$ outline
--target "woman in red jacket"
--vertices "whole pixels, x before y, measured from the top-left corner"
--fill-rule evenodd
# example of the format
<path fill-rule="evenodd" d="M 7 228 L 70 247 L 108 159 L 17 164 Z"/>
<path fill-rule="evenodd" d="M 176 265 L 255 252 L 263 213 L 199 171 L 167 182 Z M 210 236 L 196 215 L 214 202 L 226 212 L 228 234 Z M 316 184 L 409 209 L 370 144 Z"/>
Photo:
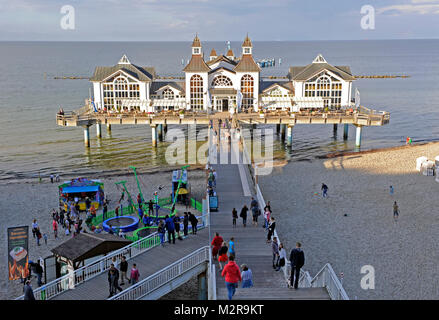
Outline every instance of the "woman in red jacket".
<path fill-rule="evenodd" d="M 223 239 L 219 234 L 220 233 L 216 232 L 211 244 L 213 246 L 212 251 L 212 255 L 215 260 L 218 254 L 219 249 L 220 249 L 222 244 L 224 240 Z"/>
<path fill-rule="evenodd" d="M 228 264 L 224 267 L 221 275 L 226 278 L 225 279 L 226 287 L 228 291 L 228 296 L 229 300 L 232 300 L 232 298 L 235 293 L 239 281 L 242 281 L 240 269 L 233 259 L 235 259 L 233 255 L 230 255 Z"/>

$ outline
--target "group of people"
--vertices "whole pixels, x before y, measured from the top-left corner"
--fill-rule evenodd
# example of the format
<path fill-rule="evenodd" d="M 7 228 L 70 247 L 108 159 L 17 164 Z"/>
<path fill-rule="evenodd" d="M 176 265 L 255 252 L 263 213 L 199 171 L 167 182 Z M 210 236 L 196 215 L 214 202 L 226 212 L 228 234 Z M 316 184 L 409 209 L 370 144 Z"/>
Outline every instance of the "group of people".
<path fill-rule="evenodd" d="M 228 291 L 228 298 L 231 300 L 236 291 L 239 282 L 242 282 L 242 288 L 249 288 L 253 286 L 253 279 L 252 272 L 246 264 L 242 264 L 240 269 L 234 260 L 236 255 L 235 240 L 232 236 L 227 244 L 217 231 L 211 243 L 212 249 L 212 254 L 213 258 L 218 260 L 219 267 L 219 271 L 221 271 L 221 276 L 225 278 L 226 287 Z M 222 263 L 226 264 L 223 267 Z"/>
<path fill-rule="evenodd" d="M 117 290 L 124 291 L 120 285 L 125 285 L 124 280 L 126 279 L 131 286 L 137 283 L 140 277 L 140 273 L 135 263 L 133 263 L 132 268 L 130 272 L 130 276 L 129 279 L 127 275 L 128 269 L 128 263 L 125 256 L 122 256 L 119 264 L 118 260 L 114 256 L 111 265 L 108 271 L 109 295 L 108 297 L 111 297 L 117 293 Z M 121 281 L 119 284 L 119 279 Z"/>
<path fill-rule="evenodd" d="M 173 217 L 166 215 L 164 220 L 162 219 L 159 220 L 158 229 L 157 231 L 159 235 L 161 245 L 164 246 L 166 231 L 168 234 L 168 243 L 170 244 L 172 239 L 172 243 L 175 244 L 176 235 L 177 233 L 177 239 L 184 240 L 180 234 L 181 228 L 181 219 L 183 223 L 183 235 L 186 237 L 188 234 L 189 224 L 191 224 L 192 234 L 196 235 L 197 231 L 198 219 L 195 215 L 190 212 L 185 212 L 182 219 L 177 211 Z"/>

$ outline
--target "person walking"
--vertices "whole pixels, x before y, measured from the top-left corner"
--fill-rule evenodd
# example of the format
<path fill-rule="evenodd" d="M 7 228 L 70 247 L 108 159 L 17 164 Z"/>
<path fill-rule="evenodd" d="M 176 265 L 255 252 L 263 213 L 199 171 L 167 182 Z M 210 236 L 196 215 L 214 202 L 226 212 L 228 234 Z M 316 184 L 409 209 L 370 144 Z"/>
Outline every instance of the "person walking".
<path fill-rule="evenodd" d="M 39 262 L 35 262 L 37 263 L 34 263 L 34 267 L 35 273 L 37 276 L 37 283 L 38 287 L 42 286 L 43 283 L 42 282 L 43 271 L 44 271 L 42 267 Z"/>
<path fill-rule="evenodd" d="M 238 284 L 242 279 L 240 270 L 238 266 L 235 262 L 235 258 L 232 254 L 230 257 L 229 255 L 229 261 L 222 271 L 221 276 L 226 278 L 225 279 L 226 286 L 228 293 L 228 299 L 231 300 L 236 291 Z"/>
<path fill-rule="evenodd" d="M 30 280 L 26 280 L 23 290 L 24 292 L 24 300 L 35 300 L 34 294 L 33 291 Z"/>
<path fill-rule="evenodd" d="M 42 237 L 39 227 L 37 227 L 36 232 L 35 230 L 36 234 L 37 245 L 40 246 L 40 240 Z"/>
<path fill-rule="evenodd" d="M 290 283 L 290 287 L 292 287 L 294 283 L 294 289 L 298 289 L 298 282 L 300 275 L 300 270 L 303 266 L 305 262 L 305 258 L 304 253 L 301 248 L 301 244 L 302 243 L 298 242 L 296 244 L 296 248 L 292 250 L 290 256 L 291 270 Z"/>
<path fill-rule="evenodd" d="M 197 233 L 197 227 L 198 221 L 197 217 L 190 212 L 188 212 L 189 217 L 189 221 L 191 222 L 192 229 L 192 233 L 195 234 Z"/>
<path fill-rule="evenodd" d="M 275 224 L 275 219 L 276 218 L 272 217 L 271 216 L 269 225 L 268 227 L 267 242 L 268 244 L 271 240 L 272 235 L 274 234 L 275 226 L 276 222 Z"/>
<path fill-rule="evenodd" d="M 177 239 L 182 240 L 184 240 L 183 239 L 180 234 L 180 223 L 181 219 L 178 212 L 176 212 L 173 218 L 172 217 L 174 224 L 175 230 L 177 237 Z"/>
<path fill-rule="evenodd" d="M 234 229 L 236 226 L 236 221 L 238 218 L 238 216 L 236 208 L 233 208 L 232 213 L 232 222 Z"/>
<path fill-rule="evenodd" d="M 107 218 L 106 219 L 108 208 L 108 203 L 107 199 L 104 199 L 103 204 L 103 220 L 104 222 Z"/>
<path fill-rule="evenodd" d="M 272 212 L 271 207 L 270 201 L 267 201 L 265 208 L 264 206 L 264 211 L 265 211 L 269 210 L 267 211 Z"/>
<path fill-rule="evenodd" d="M 272 257 L 273 255 L 272 263 L 273 269 L 277 269 L 279 260 L 279 247 L 277 239 L 277 237 L 273 237 L 272 244 Z"/>
<path fill-rule="evenodd" d="M 38 227 L 37 219 L 34 219 L 32 225 L 32 233 L 34 238 L 36 238 L 36 230 Z"/>
<path fill-rule="evenodd" d="M 229 256 L 231 255 L 236 256 L 235 243 L 234 237 L 231 237 L 229 241 L 229 246 L 228 248 Z"/>
<path fill-rule="evenodd" d="M 220 236 L 218 232 L 216 232 L 214 237 L 211 243 L 212 247 L 212 255 L 214 259 L 216 259 L 219 251 L 223 242 L 224 242 L 223 238 Z"/>
<path fill-rule="evenodd" d="M 169 215 L 166 215 L 165 219 L 165 223 L 166 229 L 168 233 L 168 239 L 169 245 L 171 242 L 171 236 L 172 238 L 172 243 L 175 244 L 175 226 L 172 218 L 169 217 Z"/>
<path fill-rule="evenodd" d="M 183 223 L 183 230 L 184 236 L 187 236 L 188 234 L 188 229 L 189 219 L 188 212 L 184 212 Z"/>
<path fill-rule="evenodd" d="M 246 222 L 248 209 L 246 205 L 245 204 L 241 210 L 240 215 L 241 219 L 242 217 L 243 222 L 243 226 L 246 227 Z"/>
<path fill-rule="evenodd" d="M 160 220 L 159 222 L 157 231 L 159 235 L 160 239 L 160 243 L 163 247 L 164 246 L 165 230 L 165 226 L 163 220 Z"/>
<path fill-rule="evenodd" d="M 399 213 L 399 208 L 396 201 L 394 201 L 393 208 L 393 217 L 396 223 L 397 219 L 398 221 Z"/>
<path fill-rule="evenodd" d="M 390 188 L 390 191 L 389 192 L 391 196 L 394 194 L 394 190 L 393 186 L 388 187 Z"/>
<path fill-rule="evenodd" d="M 46 233 L 43 234 L 43 238 L 44 240 L 46 246 L 47 244 L 48 237 Z"/>
<path fill-rule="evenodd" d="M 127 276 L 128 263 L 126 260 L 126 256 L 122 256 L 121 259 L 120 265 L 121 281 L 120 285 L 124 285 L 124 279 L 128 280 L 129 283 L 130 279 Z"/>
<path fill-rule="evenodd" d="M 257 226 L 257 220 L 259 208 L 258 206 L 258 202 L 252 197 L 251 204 L 250 203 L 250 208 L 252 212 L 252 225 Z"/>
<path fill-rule="evenodd" d="M 249 269 L 247 265 L 243 264 L 241 265 L 242 273 L 241 271 L 242 283 L 242 288 L 248 288 L 253 287 L 253 278 L 251 269 Z"/>
<path fill-rule="evenodd" d="M 134 263 L 132 268 L 131 271 L 131 277 L 130 281 L 131 285 L 133 285 L 138 282 L 140 275 L 140 274 L 135 263 Z"/>
<path fill-rule="evenodd" d="M 123 291 L 123 290 L 119 285 L 118 283 L 119 279 L 119 272 L 118 270 L 113 263 L 112 263 L 108 272 L 108 279 L 110 290 L 110 297 L 116 293 L 116 290 Z"/>
<path fill-rule="evenodd" d="M 279 259 L 278 264 L 276 270 L 277 271 L 281 270 L 280 269 L 284 270 L 285 268 L 285 264 L 287 256 L 287 254 L 283 244 L 281 242 L 279 245 Z"/>
<path fill-rule="evenodd" d="M 264 227 L 267 232 L 268 228 L 271 216 L 271 212 L 267 207 L 267 205 L 264 210 L 265 210 L 264 213 Z"/>
<path fill-rule="evenodd" d="M 327 197 L 328 186 L 326 184 L 322 183 L 322 185 L 321 189 L 323 193 L 322 194 L 323 197 Z"/>
<path fill-rule="evenodd" d="M 116 280 L 117 282 L 116 274 L 114 269 L 110 269 L 108 273 L 109 292 L 109 294 L 108 298 L 109 298 L 116 294 Z"/>
<path fill-rule="evenodd" d="M 228 257 L 227 255 L 228 249 L 227 245 L 225 241 L 224 240 L 221 246 L 221 247 L 218 252 L 218 258 L 219 267 L 220 272 L 223 268 L 223 267 L 221 263 L 222 262 L 226 263 L 228 261 Z"/>

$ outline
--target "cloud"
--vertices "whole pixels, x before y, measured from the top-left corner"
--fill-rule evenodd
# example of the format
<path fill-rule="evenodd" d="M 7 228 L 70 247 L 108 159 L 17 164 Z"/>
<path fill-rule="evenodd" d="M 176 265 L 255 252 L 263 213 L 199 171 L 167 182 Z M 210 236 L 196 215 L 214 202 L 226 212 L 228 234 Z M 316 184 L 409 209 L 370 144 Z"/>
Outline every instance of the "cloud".
<path fill-rule="evenodd" d="M 410 4 L 393 5 L 380 8 L 377 9 L 377 14 L 389 14 L 393 15 L 414 14 L 419 14 L 423 15 L 430 14 L 439 14 L 439 0 L 412 0 Z"/>

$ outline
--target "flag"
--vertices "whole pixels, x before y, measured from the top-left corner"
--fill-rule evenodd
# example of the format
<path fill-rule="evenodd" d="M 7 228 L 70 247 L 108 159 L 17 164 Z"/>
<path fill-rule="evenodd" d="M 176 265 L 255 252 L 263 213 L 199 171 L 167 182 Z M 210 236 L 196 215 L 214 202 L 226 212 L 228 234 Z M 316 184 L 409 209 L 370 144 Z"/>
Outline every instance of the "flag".
<path fill-rule="evenodd" d="M 97 112 L 97 109 L 94 102 L 92 100 L 91 103 L 94 109 L 94 112 Z"/>
<path fill-rule="evenodd" d="M 208 102 L 207 100 L 207 105 L 208 109 L 212 109 L 211 96 L 209 89 L 207 92 L 207 98 Z"/>
<path fill-rule="evenodd" d="M 356 88 L 355 97 L 355 105 L 357 109 L 360 105 L 360 93 L 358 89 L 359 88 Z"/>

